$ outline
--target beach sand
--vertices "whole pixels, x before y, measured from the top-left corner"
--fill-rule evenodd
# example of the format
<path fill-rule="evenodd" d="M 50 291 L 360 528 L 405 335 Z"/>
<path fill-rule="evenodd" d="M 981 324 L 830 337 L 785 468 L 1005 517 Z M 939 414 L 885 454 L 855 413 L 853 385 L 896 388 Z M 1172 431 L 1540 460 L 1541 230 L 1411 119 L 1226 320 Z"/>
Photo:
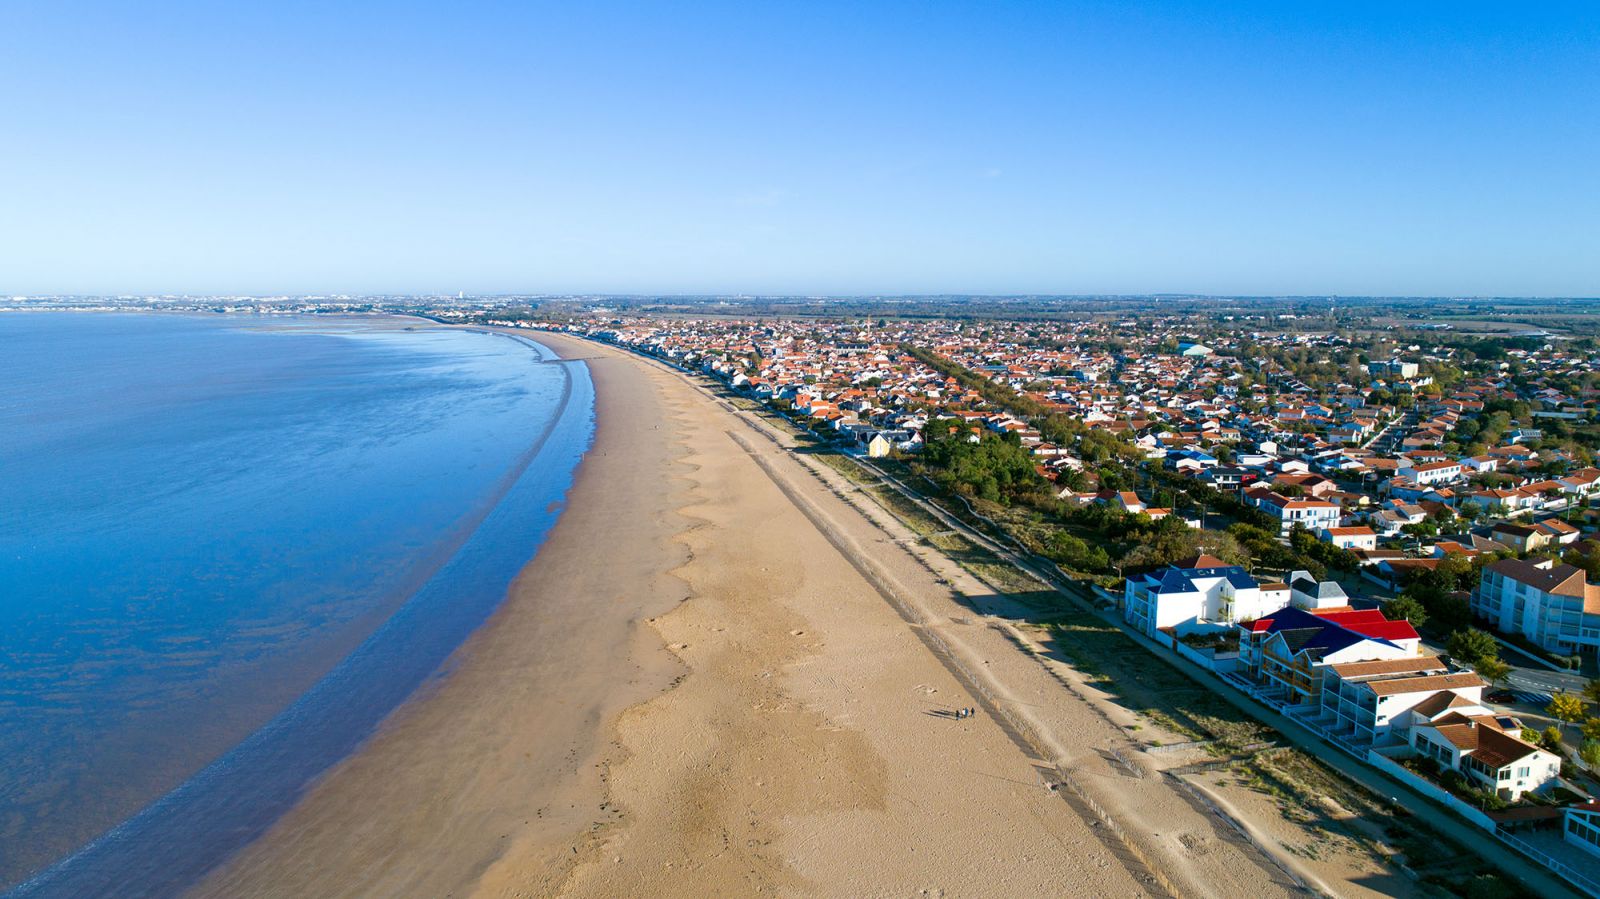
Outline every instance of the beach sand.
<path fill-rule="evenodd" d="M 449 676 L 396 712 L 364 749 L 328 773 L 272 830 L 198 887 L 203 896 L 999 895 L 1286 895 L 1300 891 L 1283 868 L 1331 893 L 1361 866 L 1309 868 L 1266 856 L 1145 760 L 1129 762 L 1126 711 L 1069 685 L 1005 614 L 1007 600 L 928 547 L 825 466 L 799 457 L 751 419 L 693 386 L 683 375 L 608 347 L 540 335 L 564 357 L 587 359 L 596 385 L 598 430 L 560 520 L 497 614 L 454 657 Z"/>

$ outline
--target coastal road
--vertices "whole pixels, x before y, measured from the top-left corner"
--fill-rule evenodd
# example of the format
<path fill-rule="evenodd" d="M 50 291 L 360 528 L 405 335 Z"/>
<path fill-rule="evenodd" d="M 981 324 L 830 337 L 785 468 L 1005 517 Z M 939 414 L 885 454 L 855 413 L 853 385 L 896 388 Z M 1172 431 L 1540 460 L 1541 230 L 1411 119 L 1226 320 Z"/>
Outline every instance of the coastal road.
<path fill-rule="evenodd" d="M 1581 693 L 1588 680 L 1581 675 L 1568 671 L 1556 671 L 1529 663 L 1525 653 L 1518 649 L 1502 644 L 1501 660 L 1512 666 L 1512 673 L 1505 679 L 1512 689 L 1552 694 L 1561 692 Z"/>

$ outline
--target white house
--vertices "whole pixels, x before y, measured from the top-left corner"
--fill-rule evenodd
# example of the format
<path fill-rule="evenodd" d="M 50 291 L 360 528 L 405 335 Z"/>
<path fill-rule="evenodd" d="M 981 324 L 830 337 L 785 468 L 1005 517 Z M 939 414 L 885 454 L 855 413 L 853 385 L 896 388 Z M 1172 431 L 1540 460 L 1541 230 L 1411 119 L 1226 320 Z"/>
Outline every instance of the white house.
<path fill-rule="evenodd" d="M 1323 528 L 1319 533 L 1320 538 L 1336 547 L 1351 550 L 1359 549 L 1368 550 L 1376 549 L 1377 534 L 1370 527 L 1362 526 Z"/>
<path fill-rule="evenodd" d="M 1566 842 L 1594 855 L 1600 855 L 1600 801 L 1592 800 L 1586 803 L 1566 807 L 1563 811 L 1563 834 Z"/>
<path fill-rule="evenodd" d="M 1321 701 L 1323 721 L 1329 729 L 1356 744 L 1390 745 L 1407 742 L 1411 726 L 1417 722 L 1430 722 L 1435 714 L 1448 710 L 1469 710 L 1483 715 L 1490 712 L 1481 705 L 1485 680 L 1472 672 L 1453 672 L 1435 655 L 1352 662 L 1331 665 L 1322 679 Z"/>
<path fill-rule="evenodd" d="M 1289 575 L 1290 603 L 1295 608 L 1313 612 L 1332 609 L 1343 609 L 1350 605 L 1348 596 L 1342 587 L 1335 581 L 1317 581 L 1308 571 L 1296 570 Z"/>
<path fill-rule="evenodd" d="M 1420 464 L 1410 463 L 1401 465 L 1396 472 L 1399 477 L 1407 478 L 1422 486 L 1452 483 L 1462 478 L 1462 466 L 1460 462 L 1452 461 L 1440 461 Z"/>
<path fill-rule="evenodd" d="M 1590 467 L 1573 472 L 1559 479 L 1564 491 L 1579 500 L 1595 494 L 1600 488 L 1600 469 Z"/>
<path fill-rule="evenodd" d="M 1206 555 L 1202 555 L 1157 571 L 1129 577 L 1124 586 L 1123 616 L 1133 627 L 1150 636 L 1164 629 L 1191 630 L 1206 624 L 1228 624 L 1257 617 L 1287 603 L 1290 596 L 1289 586 L 1281 584 L 1263 586 L 1243 568 Z"/>
<path fill-rule="evenodd" d="M 1369 362 L 1367 367 L 1370 374 L 1378 378 L 1390 377 L 1405 379 L 1415 378 L 1419 371 L 1418 363 L 1395 360 L 1386 361 Z"/>
<path fill-rule="evenodd" d="M 1558 782 L 1561 758 L 1526 742 L 1504 729 L 1506 725 L 1493 715 L 1468 715 L 1453 713 L 1434 721 L 1416 724 L 1411 730 L 1411 745 L 1420 755 L 1432 759 L 1442 767 L 1457 771 L 1480 786 L 1493 791 L 1503 798 L 1514 801 L 1527 792 L 1541 792 Z"/>
<path fill-rule="evenodd" d="M 1337 503 L 1310 498 L 1287 498 L 1264 486 L 1245 490 L 1245 500 L 1257 508 L 1278 519 L 1280 526 L 1280 536 L 1287 536 L 1295 525 L 1299 524 L 1313 533 L 1338 526 L 1342 515 L 1341 507 Z"/>

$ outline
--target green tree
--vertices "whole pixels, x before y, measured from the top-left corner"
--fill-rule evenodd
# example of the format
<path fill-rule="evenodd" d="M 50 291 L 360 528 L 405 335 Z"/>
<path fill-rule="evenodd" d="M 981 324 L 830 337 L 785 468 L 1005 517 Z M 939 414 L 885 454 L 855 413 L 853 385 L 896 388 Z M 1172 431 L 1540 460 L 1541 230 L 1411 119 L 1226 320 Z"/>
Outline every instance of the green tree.
<path fill-rule="evenodd" d="M 1057 532 L 1050 539 L 1046 548 L 1046 555 L 1054 561 L 1067 568 L 1078 571 L 1092 573 L 1105 571 L 1111 566 L 1106 552 L 1102 547 L 1089 545 L 1084 540 L 1064 532 Z"/>
<path fill-rule="evenodd" d="M 1557 726 L 1552 725 L 1540 733 L 1537 743 L 1540 747 L 1558 755 L 1563 755 L 1561 731 Z"/>
<path fill-rule="evenodd" d="M 1474 667 L 1478 674 L 1497 687 L 1501 685 L 1505 678 L 1510 674 L 1512 669 L 1510 665 L 1497 658 L 1491 657 L 1485 657 L 1478 660 Z"/>
<path fill-rule="evenodd" d="M 1600 769 L 1600 739 L 1586 739 L 1579 746 L 1578 756 L 1590 769 Z"/>
<path fill-rule="evenodd" d="M 1583 688 L 1582 693 L 1585 700 L 1591 703 L 1595 703 L 1600 704 L 1600 678 L 1588 680 Z"/>
<path fill-rule="evenodd" d="M 1407 596 L 1401 596 L 1387 603 L 1384 610 L 1390 618 L 1407 620 L 1415 627 L 1419 628 L 1429 619 L 1423 604 L 1413 597 Z"/>
<path fill-rule="evenodd" d="M 1600 718 L 1592 717 L 1587 717 L 1583 722 L 1580 729 L 1582 736 L 1585 740 L 1600 740 Z"/>
<path fill-rule="evenodd" d="M 1452 633 L 1447 640 L 1447 648 L 1452 657 L 1461 662 L 1475 666 L 1486 658 L 1498 658 L 1498 646 L 1490 634 L 1475 628 L 1467 628 Z"/>
<path fill-rule="evenodd" d="M 1583 720 L 1586 712 L 1585 704 L 1578 695 L 1566 693 L 1557 693 L 1552 698 L 1545 710 L 1546 714 L 1566 724 L 1573 724 Z"/>

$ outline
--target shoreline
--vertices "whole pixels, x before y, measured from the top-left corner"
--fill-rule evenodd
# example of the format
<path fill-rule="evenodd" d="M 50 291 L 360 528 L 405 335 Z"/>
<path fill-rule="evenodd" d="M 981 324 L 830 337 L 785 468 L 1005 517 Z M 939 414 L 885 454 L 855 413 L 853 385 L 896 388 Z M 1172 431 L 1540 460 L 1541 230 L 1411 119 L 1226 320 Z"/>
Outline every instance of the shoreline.
<path fill-rule="evenodd" d="M 450 548 L 384 617 L 291 702 L 177 784 L 83 844 L 10 888 L 16 896 L 78 895 L 116 888 L 126 895 L 165 895 L 194 886 L 293 807 L 306 788 L 360 749 L 394 711 L 429 691 L 454 653 L 503 603 L 509 583 L 526 567 L 528 535 L 548 536 L 592 434 L 592 388 L 585 370 L 579 375 L 562 368 L 559 402 L 546 423 L 497 482 L 493 495 L 473 508 Z M 554 352 L 534 341 L 520 340 L 536 365 L 552 363 Z"/>
<path fill-rule="evenodd" d="M 666 689 L 684 672 L 640 623 L 686 598 L 682 585 L 665 573 L 684 560 L 668 537 L 682 525 L 631 513 L 642 497 L 675 506 L 670 485 L 656 474 L 673 465 L 674 447 L 639 443 L 639 432 L 660 427 L 662 413 L 655 399 L 617 389 L 605 367 L 583 357 L 585 344 L 571 338 L 477 329 L 535 341 L 556 354 L 564 364 L 584 364 L 595 387 L 593 439 L 573 474 L 557 521 L 517 576 L 496 611 L 443 664 L 445 673 L 397 707 L 364 746 L 325 773 L 272 828 L 198 883 L 191 895 L 356 895 L 374 892 L 443 895 L 479 878 L 506 849 L 510 830 L 541 854 L 550 873 L 570 864 L 569 834 L 590 825 L 605 784 L 598 764 L 607 745 L 606 728 L 624 709 Z M 632 558 L 601 567 L 590 564 L 590 552 L 609 533 Z M 429 804 L 428 818 L 371 820 L 369 812 L 409 807 L 414 799 Z M 600 595 L 618 600 L 597 615 L 591 600 Z M 415 866 L 396 860 L 402 855 L 414 857 Z"/>

